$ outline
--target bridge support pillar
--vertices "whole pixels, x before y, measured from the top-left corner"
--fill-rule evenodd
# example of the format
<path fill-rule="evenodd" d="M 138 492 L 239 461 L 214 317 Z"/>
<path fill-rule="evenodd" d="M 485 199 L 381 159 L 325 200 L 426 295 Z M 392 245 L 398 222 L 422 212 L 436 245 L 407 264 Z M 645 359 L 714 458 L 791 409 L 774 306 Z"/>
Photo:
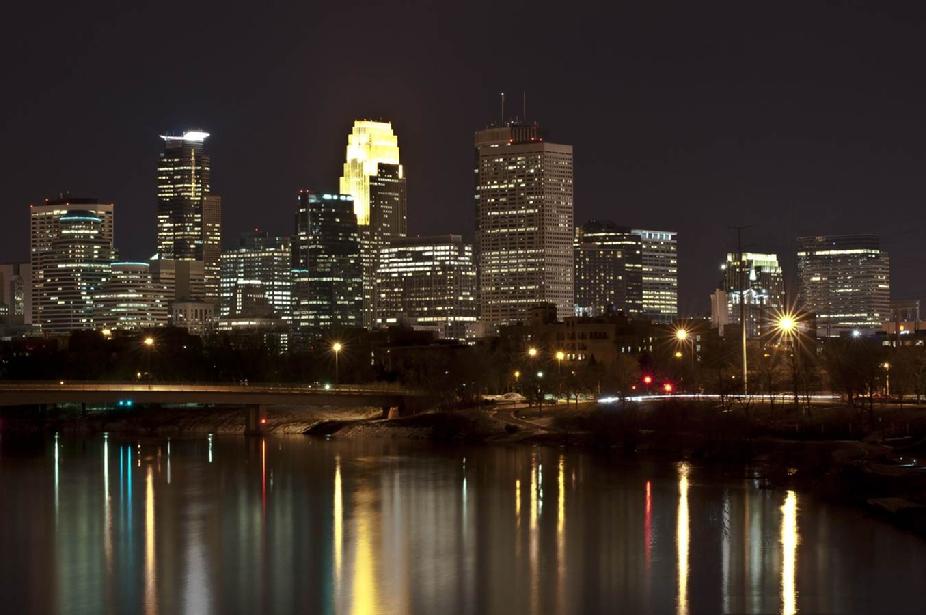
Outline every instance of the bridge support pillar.
<path fill-rule="evenodd" d="M 245 435 L 260 435 L 264 432 L 264 428 L 266 423 L 266 414 L 264 406 L 257 404 L 246 405 L 245 412 L 246 412 Z"/>

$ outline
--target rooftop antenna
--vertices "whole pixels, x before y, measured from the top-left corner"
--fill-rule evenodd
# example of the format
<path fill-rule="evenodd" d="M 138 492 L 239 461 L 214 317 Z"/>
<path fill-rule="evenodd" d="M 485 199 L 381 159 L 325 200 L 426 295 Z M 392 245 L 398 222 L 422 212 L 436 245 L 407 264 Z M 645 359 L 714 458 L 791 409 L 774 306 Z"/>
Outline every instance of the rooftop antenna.
<path fill-rule="evenodd" d="M 500 92 L 501 106 L 501 110 L 500 125 L 504 127 L 505 121 L 505 96 L 504 92 Z"/>
<path fill-rule="evenodd" d="M 522 110 L 523 122 L 527 124 L 526 103 L 526 91 L 522 91 Z"/>

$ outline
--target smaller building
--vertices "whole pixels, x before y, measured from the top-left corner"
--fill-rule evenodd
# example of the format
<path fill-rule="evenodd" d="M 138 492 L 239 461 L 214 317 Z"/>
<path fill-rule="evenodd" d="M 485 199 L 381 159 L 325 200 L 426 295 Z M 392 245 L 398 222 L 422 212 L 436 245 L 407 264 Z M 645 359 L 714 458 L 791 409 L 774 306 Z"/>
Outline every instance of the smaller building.
<path fill-rule="evenodd" d="M 97 315 L 96 321 L 98 329 L 138 330 L 166 326 L 168 322 L 168 309 L 165 285 L 153 282 L 148 262 L 114 262 L 111 266 L 110 276 L 100 287 L 96 295 Z"/>
<path fill-rule="evenodd" d="M 632 233 L 640 237 L 642 270 L 641 275 L 642 283 L 642 313 L 657 322 L 666 323 L 673 322 L 678 316 L 678 281 L 677 236 L 676 231 L 632 229 Z"/>
<path fill-rule="evenodd" d="M 376 278 L 377 295 L 375 299 L 376 323 L 378 327 L 406 324 L 414 328 L 433 330 L 439 338 L 467 339 L 472 337 L 477 318 L 475 296 L 476 275 L 471 244 L 465 243 L 460 235 L 444 235 L 394 239 L 381 248 Z"/>
<path fill-rule="evenodd" d="M 224 318 L 236 318 L 271 317 L 289 321 L 292 313 L 291 296 L 291 247 L 289 238 L 272 236 L 265 232 L 255 231 L 241 235 L 238 247 L 222 253 L 220 261 L 221 279 L 221 299 L 219 305 L 219 317 Z"/>
<path fill-rule="evenodd" d="M 0 320 L 7 326 L 31 325 L 32 307 L 32 293 L 31 288 L 32 280 L 31 267 L 30 263 L 9 263 L 0 265 Z"/>
<path fill-rule="evenodd" d="M 203 335 L 213 328 L 215 320 L 214 305 L 210 303 L 201 301 L 174 301 L 171 305 L 171 322 L 173 326 L 185 329 L 192 335 Z"/>

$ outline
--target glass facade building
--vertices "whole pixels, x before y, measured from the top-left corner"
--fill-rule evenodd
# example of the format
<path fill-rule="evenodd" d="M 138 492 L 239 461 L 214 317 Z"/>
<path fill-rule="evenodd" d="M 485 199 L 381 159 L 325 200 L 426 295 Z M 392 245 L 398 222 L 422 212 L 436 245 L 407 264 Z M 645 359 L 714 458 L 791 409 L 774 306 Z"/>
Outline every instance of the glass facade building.
<path fill-rule="evenodd" d="M 888 254 L 881 248 L 879 238 L 873 234 L 798 237 L 797 265 L 800 288 L 799 309 L 815 314 L 818 335 L 827 337 L 850 333 L 876 330 L 891 318 L 890 289 L 890 263 Z"/>
<path fill-rule="evenodd" d="M 672 231 L 632 229 L 632 233 L 640 237 L 641 245 L 642 273 L 642 314 L 658 322 L 672 322 L 678 318 L 678 275 L 677 252 L 677 233 Z"/>
<path fill-rule="evenodd" d="M 95 296 L 97 308 L 96 328 L 135 330 L 166 326 L 169 318 L 165 286 L 154 282 L 147 262 L 112 262 L 108 279 L 99 288 Z"/>
<path fill-rule="evenodd" d="M 642 248 L 640 236 L 633 234 L 629 228 L 616 226 L 613 222 L 591 221 L 577 229 L 574 247 L 576 315 L 593 317 L 619 312 L 629 315 L 639 314 L 642 310 Z"/>
<path fill-rule="evenodd" d="M 292 239 L 292 323 L 298 331 L 311 335 L 318 335 L 330 328 L 362 326 L 363 290 L 360 238 L 352 196 L 343 194 L 319 194 L 305 189 L 298 193 L 298 204 L 295 219 L 295 233 Z"/>
<path fill-rule="evenodd" d="M 188 131 L 179 136 L 161 135 L 164 145 L 157 167 L 157 255 L 160 260 L 203 261 L 203 286 L 205 298 L 213 301 L 218 297 L 221 230 L 221 198 L 211 193 L 211 161 L 204 143 L 210 134 L 200 131 Z"/>
<path fill-rule="evenodd" d="M 276 317 L 288 322 L 291 318 L 292 310 L 291 242 L 289 237 L 270 236 L 267 232 L 255 231 L 241 235 L 238 248 L 225 251 L 221 256 L 220 263 L 221 295 L 219 305 L 219 316 L 223 318 L 234 317 Z"/>
<path fill-rule="evenodd" d="M 734 253 L 728 253 L 724 262 L 721 266 L 721 279 L 719 288 L 724 291 L 726 316 L 721 320 L 725 323 L 740 323 L 740 291 L 742 287 L 743 307 L 747 336 L 752 337 L 761 337 L 771 331 L 777 312 L 786 307 L 784 281 L 782 269 L 776 254 L 743 252 L 741 257 Z"/>
<path fill-rule="evenodd" d="M 511 123 L 501 127 L 490 127 L 475 134 L 475 243 L 479 318 L 492 328 L 525 320 L 528 309 L 540 303 L 549 303 L 555 306 L 559 318 L 574 314 L 574 273 L 573 152 L 571 146 L 548 143 L 541 138 L 539 125 Z"/>
<path fill-rule="evenodd" d="M 464 242 L 460 235 L 439 236 L 392 239 L 381 250 L 376 280 L 377 296 L 377 326 L 386 326 L 402 323 L 418 328 L 433 329 L 440 338 L 464 339 L 472 337 L 476 321 L 475 274 L 472 246 Z"/>

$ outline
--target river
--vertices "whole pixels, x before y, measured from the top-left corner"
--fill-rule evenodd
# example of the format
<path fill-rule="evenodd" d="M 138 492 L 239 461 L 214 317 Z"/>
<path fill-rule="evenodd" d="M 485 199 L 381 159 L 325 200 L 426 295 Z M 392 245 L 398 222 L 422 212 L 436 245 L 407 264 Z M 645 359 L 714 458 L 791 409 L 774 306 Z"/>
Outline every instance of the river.
<path fill-rule="evenodd" d="M 437 448 L 429 445 L 378 441 L 335 442 L 299 437 L 264 438 L 222 437 L 126 440 L 115 436 L 59 437 L 24 441 L 5 433 L 0 441 L 0 611 L 12 613 L 357 613 L 502 614 L 525 613 L 921 613 L 926 607 L 926 542 L 848 508 L 828 505 L 807 494 L 764 488 L 744 471 L 724 474 L 697 465 L 629 462 L 567 449 L 518 447 Z"/>

